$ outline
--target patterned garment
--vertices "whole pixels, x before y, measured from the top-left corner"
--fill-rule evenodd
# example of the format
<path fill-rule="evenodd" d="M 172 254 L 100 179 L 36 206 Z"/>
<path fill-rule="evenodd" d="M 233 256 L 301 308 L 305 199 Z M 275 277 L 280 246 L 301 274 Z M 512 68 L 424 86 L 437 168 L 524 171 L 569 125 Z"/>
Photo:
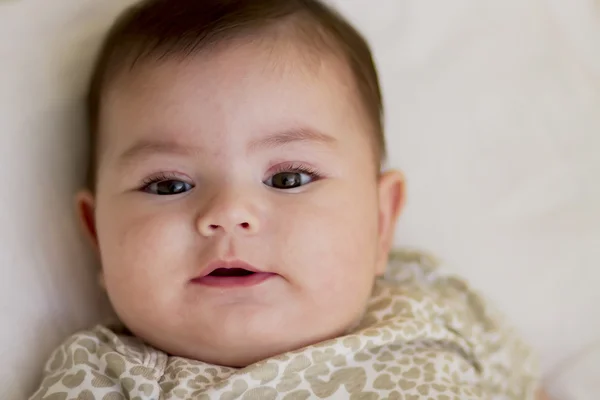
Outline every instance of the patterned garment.
<path fill-rule="evenodd" d="M 534 399 L 538 381 L 536 361 L 531 351 L 488 305 L 461 280 L 439 274 L 432 259 L 414 251 L 393 253 L 386 277 L 376 283 L 365 315 L 360 325 L 348 335 L 269 359 L 242 369 L 236 369 L 211 365 L 198 361 L 170 356 L 121 331 L 117 333 L 101 326 L 89 331 L 76 334 L 54 352 L 46 366 L 41 387 L 30 399 L 39 400 L 199 399 L 244 400 L 364 399 L 447 400 L 488 399 Z"/>

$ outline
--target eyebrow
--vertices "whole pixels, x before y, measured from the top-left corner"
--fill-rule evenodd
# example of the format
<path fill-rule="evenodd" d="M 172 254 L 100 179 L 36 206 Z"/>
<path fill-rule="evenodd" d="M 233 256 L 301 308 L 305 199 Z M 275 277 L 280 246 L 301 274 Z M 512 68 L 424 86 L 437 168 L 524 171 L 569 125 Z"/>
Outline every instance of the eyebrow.
<path fill-rule="evenodd" d="M 266 137 L 252 141 L 248 146 L 248 151 L 254 151 L 266 148 L 275 148 L 298 142 L 313 142 L 330 146 L 336 145 L 337 141 L 334 137 L 312 129 L 302 128 L 297 128 L 275 133 Z"/>
<path fill-rule="evenodd" d="M 124 165 L 133 159 L 158 153 L 188 156 L 198 155 L 201 151 L 200 147 L 186 145 L 173 141 L 154 139 L 142 139 L 134 144 L 122 153 L 119 157 L 119 162 Z"/>
<path fill-rule="evenodd" d="M 300 142 L 312 142 L 332 146 L 336 144 L 337 140 L 333 137 L 312 129 L 301 128 L 297 129 L 292 129 L 276 133 L 250 142 L 247 148 L 249 152 L 270 148 L 278 148 L 290 144 Z M 157 139 L 142 139 L 134 144 L 122 153 L 119 157 L 119 163 L 125 164 L 136 158 L 159 153 L 186 156 L 197 156 L 202 152 L 202 148 L 192 145 L 187 145 L 173 141 Z"/>

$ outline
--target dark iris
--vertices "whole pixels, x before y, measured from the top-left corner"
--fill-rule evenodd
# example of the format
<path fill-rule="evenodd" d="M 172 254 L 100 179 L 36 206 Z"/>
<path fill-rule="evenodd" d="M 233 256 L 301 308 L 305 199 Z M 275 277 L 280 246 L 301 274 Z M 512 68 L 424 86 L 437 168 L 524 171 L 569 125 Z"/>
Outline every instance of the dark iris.
<path fill-rule="evenodd" d="M 183 193 L 192 189 L 191 185 L 185 182 L 176 180 L 164 180 L 166 181 L 157 182 L 152 184 L 148 186 L 147 191 L 154 194 L 161 195 L 174 195 Z"/>
<path fill-rule="evenodd" d="M 286 172 L 277 174 L 272 177 L 272 187 L 279 189 L 290 189 L 298 187 L 302 185 L 302 174 L 298 173 Z"/>

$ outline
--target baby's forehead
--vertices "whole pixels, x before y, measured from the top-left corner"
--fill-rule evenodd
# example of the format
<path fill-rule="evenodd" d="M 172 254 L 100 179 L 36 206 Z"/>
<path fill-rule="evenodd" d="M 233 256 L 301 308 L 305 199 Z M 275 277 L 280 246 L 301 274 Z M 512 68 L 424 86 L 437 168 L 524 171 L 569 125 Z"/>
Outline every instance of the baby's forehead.
<path fill-rule="evenodd" d="M 322 130 L 334 130 L 340 126 L 332 126 L 337 113 L 339 119 L 347 120 L 349 115 L 361 115 L 361 107 L 358 91 L 352 83 L 352 72 L 337 56 L 323 53 L 318 60 L 290 47 L 265 47 L 264 43 L 247 43 L 231 46 L 183 60 L 177 58 L 138 66 L 136 70 L 122 75 L 111 84 L 105 96 L 102 117 L 103 131 L 126 132 L 144 125 L 155 124 L 154 129 L 174 129 L 166 124 L 175 126 L 182 130 L 189 130 L 194 124 L 220 126 L 225 130 L 237 123 L 258 129 L 262 127 L 266 130 L 287 129 L 291 126 L 301 126 L 312 121 L 325 126 Z M 366 126 L 370 124 L 367 114 L 362 116 Z"/>

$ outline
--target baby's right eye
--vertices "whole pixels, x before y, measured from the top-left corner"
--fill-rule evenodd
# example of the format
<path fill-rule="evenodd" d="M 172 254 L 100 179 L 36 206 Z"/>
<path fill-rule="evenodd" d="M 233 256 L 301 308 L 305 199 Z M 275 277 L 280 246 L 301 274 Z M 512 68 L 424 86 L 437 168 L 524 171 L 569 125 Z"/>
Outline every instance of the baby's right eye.
<path fill-rule="evenodd" d="M 164 180 L 148 183 L 143 189 L 144 191 L 151 194 L 165 196 L 181 194 L 189 191 L 194 188 L 192 185 L 184 181 L 171 179 L 166 179 L 168 180 Z"/>

